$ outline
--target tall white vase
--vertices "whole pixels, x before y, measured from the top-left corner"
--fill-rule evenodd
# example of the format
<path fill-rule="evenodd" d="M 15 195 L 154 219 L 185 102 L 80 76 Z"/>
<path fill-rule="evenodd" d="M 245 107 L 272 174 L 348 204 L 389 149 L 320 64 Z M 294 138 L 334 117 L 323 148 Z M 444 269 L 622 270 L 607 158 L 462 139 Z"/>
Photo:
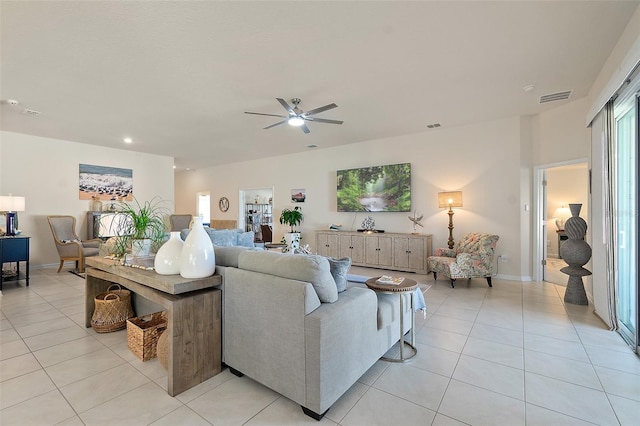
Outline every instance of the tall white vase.
<path fill-rule="evenodd" d="M 215 271 L 215 255 L 212 242 L 208 234 L 204 229 L 202 222 L 202 218 L 194 216 L 192 228 L 184 242 L 180 258 L 180 275 L 185 278 L 201 278 L 211 276 Z"/>
<path fill-rule="evenodd" d="M 176 275 L 180 273 L 180 262 L 181 252 L 184 244 L 180 236 L 180 232 L 171 232 L 169 240 L 163 244 L 155 255 L 154 266 L 156 273 L 163 275 Z"/>

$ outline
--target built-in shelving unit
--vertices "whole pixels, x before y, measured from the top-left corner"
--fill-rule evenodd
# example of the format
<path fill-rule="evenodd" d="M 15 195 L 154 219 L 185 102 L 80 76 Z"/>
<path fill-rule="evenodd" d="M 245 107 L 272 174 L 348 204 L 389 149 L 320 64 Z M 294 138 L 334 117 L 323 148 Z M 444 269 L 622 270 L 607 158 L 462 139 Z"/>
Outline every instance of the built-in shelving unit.
<path fill-rule="evenodd" d="M 267 225 L 272 226 L 273 224 L 272 205 L 263 203 L 245 203 L 245 230 L 255 232 L 255 241 L 262 241 L 260 225 Z"/>

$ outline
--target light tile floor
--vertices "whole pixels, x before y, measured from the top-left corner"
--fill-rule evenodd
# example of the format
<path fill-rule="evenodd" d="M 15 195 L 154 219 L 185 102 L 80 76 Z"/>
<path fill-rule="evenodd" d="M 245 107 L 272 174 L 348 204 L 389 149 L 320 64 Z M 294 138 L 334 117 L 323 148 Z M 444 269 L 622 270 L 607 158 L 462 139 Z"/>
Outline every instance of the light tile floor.
<path fill-rule="evenodd" d="M 434 283 L 431 276 L 411 275 L 421 283 L 432 285 L 426 293 L 427 315 L 416 313 L 417 357 L 403 365 L 378 361 L 328 412 L 320 424 L 359 425 L 627 425 L 640 425 L 640 359 L 592 313 L 592 307 L 563 305 L 563 287 L 547 283 L 523 283 L 494 279 L 494 287 L 489 289 L 484 280 L 459 281 L 454 290 L 444 278 Z M 245 377 L 237 378 L 227 370 L 202 384 L 173 398 L 166 394 L 167 375 L 156 359 L 141 363 L 127 348 L 125 331 L 101 335 L 84 327 L 84 281 L 66 271 L 56 274 L 55 269 L 32 270 L 30 287 L 8 282 L 0 299 L 0 425 L 13 425 L 293 425 L 318 423 L 304 415 L 297 404 Z M 385 271 L 353 268 L 351 273 L 374 276 Z"/>

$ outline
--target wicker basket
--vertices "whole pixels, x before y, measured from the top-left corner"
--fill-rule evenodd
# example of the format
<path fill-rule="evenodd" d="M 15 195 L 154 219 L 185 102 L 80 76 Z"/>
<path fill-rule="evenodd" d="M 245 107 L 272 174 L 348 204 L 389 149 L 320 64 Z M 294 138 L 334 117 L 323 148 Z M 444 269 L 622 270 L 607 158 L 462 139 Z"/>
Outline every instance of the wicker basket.
<path fill-rule="evenodd" d="M 157 354 L 158 360 L 165 370 L 168 370 L 168 348 L 169 340 L 168 342 L 169 335 L 169 331 L 168 329 L 161 333 L 158 339 L 157 346 Z"/>
<path fill-rule="evenodd" d="M 148 315 L 129 319 L 126 323 L 127 331 L 127 341 L 129 349 L 142 361 L 146 361 L 155 358 L 157 354 L 157 349 L 156 349 L 158 338 L 162 332 L 167 328 L 167 323 L 166 312 L 162 311 Z"/>
<path fill-rule="evenodd" d="M 131 303 L 131 292 L 128 290 L 124 290 L 116 284 L 108 287 L 107 292 L 98 294 L 95 298 L 95 307 L 91 322 L 92 327 L 99 333 L 106 333 L 121 330 L 125 328 L 127 319 L 134 316 L 134 314 Z"/>

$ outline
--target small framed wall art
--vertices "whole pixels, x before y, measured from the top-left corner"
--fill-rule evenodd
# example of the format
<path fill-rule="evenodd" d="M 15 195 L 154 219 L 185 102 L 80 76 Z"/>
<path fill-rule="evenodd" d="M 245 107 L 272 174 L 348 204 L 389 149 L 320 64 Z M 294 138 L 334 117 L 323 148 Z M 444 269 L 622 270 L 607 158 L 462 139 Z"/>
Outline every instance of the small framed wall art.
<path fill-rule="evenodd" d="M 227 212 L 229 208 L 229 199 L 226 197 L 221 197 L 219 200 L 219 207 L 220 211 L 225 212 Z"/>

